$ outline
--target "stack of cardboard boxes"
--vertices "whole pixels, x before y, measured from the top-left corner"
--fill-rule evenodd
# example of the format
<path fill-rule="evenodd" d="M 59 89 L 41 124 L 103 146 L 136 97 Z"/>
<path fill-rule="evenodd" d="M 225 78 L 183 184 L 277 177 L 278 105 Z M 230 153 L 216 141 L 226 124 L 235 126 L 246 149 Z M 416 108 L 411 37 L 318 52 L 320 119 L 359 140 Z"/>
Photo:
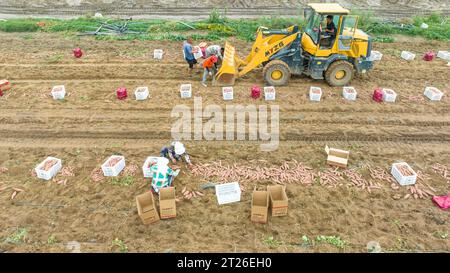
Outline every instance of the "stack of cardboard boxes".
<path fill-rule="evenodd" d="M 153 193 L 149 191 L 136 197 L 137 208 L 138 210 L 138 214 L 144 224 L 147 225 L 158 221 L 161 219 L 167 219 L 176 217 L 176 210 L 175 191 L 174 187 L 168 187 L 160 190 L 159 197 L 159 201 L 160 211 L 159 216 L 153 196 Z"/>
<path fill-rule="evenodd" d="M 267 186 L 267 191 L 254 191 L 252 195 L 251 221 L 257 223 L 267 223 L 268 219 L 269 207 L 271 210 L 272 217 L 284 216 L 287 215 L 288 207 L 288 199 L 285 191 L 285 187 L 278 185 L 273 186 Z"/>

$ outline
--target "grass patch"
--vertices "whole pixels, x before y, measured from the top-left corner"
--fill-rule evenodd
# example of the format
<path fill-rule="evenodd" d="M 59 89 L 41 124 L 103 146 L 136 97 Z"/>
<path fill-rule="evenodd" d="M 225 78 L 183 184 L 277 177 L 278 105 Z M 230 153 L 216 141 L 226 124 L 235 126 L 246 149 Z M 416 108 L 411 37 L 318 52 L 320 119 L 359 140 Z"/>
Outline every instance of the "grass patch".
<path fill-rule="evenodd" d="M 50 246 L 51 245 L 57 243 L 57 239 L 56 238 L 53 234 L 49 236 L 47 242 Z"/>
<path fill-rule="evenodd" d="M 432 234 L 437 238 L 442 239 L 447 239 L 448 237 L 448 232 L 443 232 L 437 231 Z"/>
<path fill-rule="evenodd" d="M 141 35 L 116 35 L 94 36 L 99 40 L 160 40 L 181 41 L 186 39 L 192 29 L 206 31 L 206 34 L 192 34 L 193 40 L 205 40 L 216 41 L 232 36 L 245 41 L 254 41 L 257 28 L 263 26 L 272 29 L 279 29 L 294 25 L 302 27 L 306 24 L 302 16 L 284 17 L 274 15 L 257 19 L 228 19 L 225 11 L 221 12 L 215 8 L 210 14 L 208 19 L 199 21 L 181 21 L 154 19 L 148 20 L 133 20 L 127 24 L 129 30 L 141 32 Z M 424 37 L 430 39 L 450 41 L 450 20 L 441 14 L 435 13 L 428 16 L 418 16 L 400 21 L 385 21 L 375 18 L 372 12 L 362 12 L 356 10 L 351 13 L 360 16 L 358 27 L 373 36 L 379 42 L 393 42 L 393 39 L 388 35 L 399 34 Z M 75 19 L 64 20 L 60 19 L 38 19 L 23 18 L 0 21 L 0 31 L 5 32 L 61 32 L 66 34 L 97 30 L 102 22 L 119 25 L 123 25 L 124 22 L 116 19 L 82 17 Z M 429 26 L 426 30 L 420 27 L 423 22 Z M 173 32 L 187 32 L 182 34 L 177 34 Z M 43 23 L 40 27 L 37 23 Z"/>
<path fill-rule="evenodd" d="M 80 100 L 85 101 L 89 100 L 91 99 L 87 96 L 80 96 Z"/>
<path fill-rule="evenodd" d="M 125 186 L 129 186 L 133 184 L 134 182 L 134 180 L 132 176 L 126 176 L 124 177 L 116 178 L 112 178 L 111 183 L 113 185 Z"/>
<path fill-rule="evenodd" d="M 119 238 L 117 238 L 113 240 L 112 243 L 113 246 L 119 247 L 120 252 L 122 253 L 126 253 L 128 252 L 128 248 L 127 247 L 123 241 L 118 239 Z"/>
<path fill-rule="evenodd" d="M 26 228 L 20 228 L 12 234 L 6 238 L 6 242 L 10 243 L 19 244 L 23 243 L 26 236 L 28 232 Z"/>
<path fill-rule="evenodd" d="M 316 241 L 320 243 L 326 243 L 334 246 L 341 249 L 345 247 L 347 244 L 347 242 L 343 240 L 338 236 L 325 236 L 321 235 L 316 237 Z"/>
<path fill-rule="evenodd" d="M 59 63 L 63 58 L 64 56 L 61 54 L 56 54 L 54 55 L 53 55 L 47 58 L 46 63 L 51 64 Z"/>
<path fill-rule="evenodd" d="M 39 30 L 40 28 L 37 24 L 38 20 L 32 19 L 9 19 L 11 20 L 1 21 L 0 24 L 0 31 L 5 32 L 35 32 Z"/>
<path fill-rule="evenodd" d="M 275 237 L 271 236 L 263 240 L 263 243 L 271 248 L 275 248 L 280 246 L 282 243 L 282 242 L 275 239 L 273 238 Z"/>

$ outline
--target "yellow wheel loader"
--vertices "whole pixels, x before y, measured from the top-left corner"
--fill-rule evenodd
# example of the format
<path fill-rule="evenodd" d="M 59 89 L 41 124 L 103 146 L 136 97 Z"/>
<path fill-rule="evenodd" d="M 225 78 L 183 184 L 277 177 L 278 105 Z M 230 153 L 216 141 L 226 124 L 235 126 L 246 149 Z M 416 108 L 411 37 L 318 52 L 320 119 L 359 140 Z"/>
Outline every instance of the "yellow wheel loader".
<path fill-rule="evenodd" d="M 300 31 L 298 25 L 279 30 L 269 30 L 263 27 L 258 28 L 256 38 L 249 55 L 242 60 L 238 57 L 233 46 L 226 41 L 222 64 L 216 75 L 216 84 L 221 86 L 234 85 L 235 79 L 243 76 L 254 69 L 263 66 L 263 78 L 267 84 L 273 86 L 286 85 L 292 75 L 306 74 L 314 79 L 325 79 L 330 86 L 345 86 L 353 79 L 355 73 L 365 73 L 373 67 L 373 63 L 370 57 L 372 46 L 372 39 L 365 33 L 357 28 L 358 17 L 349 15 L 349 11 L 338 4 L 318 3 L 308 5 L 305 10 L 306 26 Z M 324 21 L 326 17 L 331 15 L 336 29 L 335 37 L 329 35 L 325 30 Z"/>

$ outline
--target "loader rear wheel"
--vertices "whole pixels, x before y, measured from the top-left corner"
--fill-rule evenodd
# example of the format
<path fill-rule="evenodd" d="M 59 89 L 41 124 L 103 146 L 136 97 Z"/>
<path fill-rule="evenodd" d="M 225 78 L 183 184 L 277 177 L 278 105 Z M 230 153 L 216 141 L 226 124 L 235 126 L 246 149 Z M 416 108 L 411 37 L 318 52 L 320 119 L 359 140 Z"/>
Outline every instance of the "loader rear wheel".
<path fill-rule="evenodd" d="M 325 79 L 329 85 L 334 86 L 344 86 L 346 85 L 353 79 L 354 73 L 353 65 L 350 63 L 346 61 L 340 60 L 342 61 L 337 61 L 331 64 L 328 68 L 325 73 Z"/>
<path fill-rule="evenodd" d="M 280 86 L 285 85 L 287 84 L 289 80 L 291 75 L 290 70 L 287 64 L 284 62 L 280 60 L 273 60 L 265 65 L 263 71 L 263 75 L 265 80 L 268 85 L 273 86 Z"/>

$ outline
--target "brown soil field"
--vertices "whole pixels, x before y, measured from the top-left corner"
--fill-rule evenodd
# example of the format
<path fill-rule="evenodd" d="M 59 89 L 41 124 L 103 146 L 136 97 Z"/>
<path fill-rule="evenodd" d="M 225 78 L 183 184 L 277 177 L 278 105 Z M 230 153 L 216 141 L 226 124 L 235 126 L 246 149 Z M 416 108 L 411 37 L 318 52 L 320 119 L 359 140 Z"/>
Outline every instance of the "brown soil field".
<path fill-rule="evenodd" d="M 443 60 L 422 61 L 421 57 L 425 51 L 449 50 L 449 43 L 407 38 L 394 43 L 376 44 L 374 49 L 385 54 L 369 74 L 355 78 L 352 83 L 359 93 L 356 102 L 343 101 L 341 88 L 330 88 L 325 82 L 303 77 L 292 77 L 289 86 L 277 88 L 277 101 L 254 100 L 249 97 L 252 84 L 264 85 L 261 68 L 236 81 L 234 101 L 224 103 L 219 87 L 201 87 L 200 80 L 202 71 L 198 68 L 192 77 L 188 76 L 187 65 L 182 59 L 181 42 L 139 41 L 99 41 L 91 39 L 40 33 L 36 34 L 0 34 L 0 77 L 11 80 L 12 87 L 0 100 L 0 166 L 9 170 L 0 174 L 0 195 L 0 250 L 4 252 L 70 252 L 66 245 L 70 240 L 81 243 L 81 252 L 116 252 L 120 250 L 111 243 L 116 238 L 122 240 L 131 252 L 365 252 L 368 241 L 378 241 L 385 252 L 441 252 L 450 250 L 450 225 L 450 212 L 439 209 L 430 199 L 402 199 L 409 192 L 404 186 L 394 190 L 388 182 L 378 181 L 382 187 L 371 192 L 344 186 L 329 188 L 316 183 L 308 186 L 297 183 L 286 184 L 290 210 L 285 217 L 269 217 L 268 224 L 255 224 L 250 221 L 251 190 L 263 189 L 274 181 L 245 181 L 241 202 L 219 206 L 213 189 L 204 190 L 205 197 L 177 202 L 177 218 L 145 226 L 138 217 L 134 197 L 150 189 L 150 179 L 143 179 L 141 167 L 146 157 L 159 154 L 160 149 L 171 141 L 172 107 L 182 104 L 192 107 L 194 99 L 180 99 L 179 84 L 192 83 L 194 96 L 202 96 L 203 104 L 280 105 L 280 143 L 277 151 L 265 152 L 259 150 L 260 141 L 184 141 L 193 161 L 203 163 L 217 162 L 258 167 L 280 164 L 285 161 L 296 160 L 319 171 L 327 169 L 324 145 L 350 150 L 349 168 L 357 170 L 369 181 L 366 165 L 382 168 L 389 173 L 391 164 L 397 161 L 406 161 L 416 170 L 427 175 L 426 183 L 436 189 L 437 196 L 450 194 L 450 181 L 433 172 L 431 166 L 436 162 L 450 167 L 450 69 Z M 90 173 L 113 154 L 125 155 L 127 164 L 136 164 L 139 168 L 131 186 L 112 185 L 110 177 L 98 183 L 90 180 Z M 58 174 L 57 180 L 67 179 L 66 185 L 31 177 L 31 170 L 47 156 L 61 158 L 63 167 L 72 166 L 76 175 L 68 178 Z M 175 179 L 176 195 L 180 197 L 183 187 L 193 190 L 209 180 L 194 176 L 182 165 L 182 173 Z M 324 243 L 300 247 L 303 234 L 313 238 L 320 235 L 339 236 L 348 243 L 343 249 Z M 391 88 L 399 94 L 395 103 L 374 103 L 370 96 L 376 87 Z M 434 86 L 445 93 L 443 101 L 410 100 L 410 96 L 422 97 L 425 86 Z M 67 95 L 65 101 L 55 101 L 50 97 L 51 86 L 65 84 Z M 321 102 L 310 102 L 307 95 L 310 86 L 320 86 L 325 93 Z M 145 101 L 134 101 L 134 89 L 139 86 L 149 86 L 151 97 Z M 24 228 L 28 231 L 23 243 L 16 244 L 6 241 L 18 228 Z M 232 40 L 240 57 L 249 52 L 252 44 Z M 122 102 L 115 98 L 115 90 L 121 86 L 127 87 L 130 97 Z M 402 49 L 418 53 L 415 61 L 407 62 L 399 57 Z M 155 48 L 164 48 L 164 60 L 153 60 L 152 53 Z M 86 55 L 76 60 L 70 51 L 79 45 Z M 269 246 L 263 241 L 270 236 L 281 242 L 279 246 Z M 12 187 L 25 189 L 11 201 Z M 50 245 L 47 240 L 52 234 L 58 242 Z"/>

